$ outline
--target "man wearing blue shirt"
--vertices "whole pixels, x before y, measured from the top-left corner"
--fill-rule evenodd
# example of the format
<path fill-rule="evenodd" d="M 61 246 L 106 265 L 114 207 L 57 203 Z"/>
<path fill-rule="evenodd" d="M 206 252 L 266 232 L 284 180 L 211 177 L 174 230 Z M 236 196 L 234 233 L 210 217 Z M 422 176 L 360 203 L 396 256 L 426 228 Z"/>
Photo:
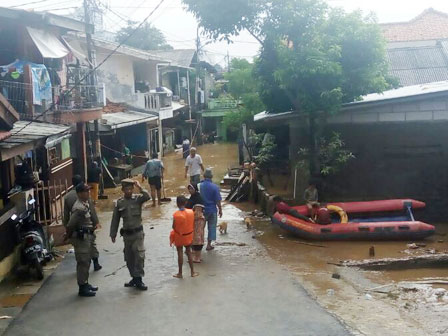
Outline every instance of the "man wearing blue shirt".
<path fill-rule="evenodd" d="M 215 249 L 211 244 L 212 241 L 216 240 L 216 230 L 218 215 L 221 219 L 222 215 L 221 196 L 219 187 L 212 182 L 213 174 L 211 169 L 207 168 L 204 173 L 204 181 L 200 183 L 200 192 L 203 199 L 204 207 L 204 215 L 207 223 L 208 231 L 208 243 L 206 249 L 208 251 Z"/>

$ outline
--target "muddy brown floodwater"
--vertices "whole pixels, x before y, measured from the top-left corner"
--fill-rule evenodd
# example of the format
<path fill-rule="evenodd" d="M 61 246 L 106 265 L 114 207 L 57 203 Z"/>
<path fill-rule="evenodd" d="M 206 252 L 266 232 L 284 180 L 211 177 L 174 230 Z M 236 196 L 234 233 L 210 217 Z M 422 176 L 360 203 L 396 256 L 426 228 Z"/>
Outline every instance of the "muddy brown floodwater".
<path fill-rule="evenodd" d="M 440 251 L 448 250 L 448 224 L 437 224 L 437 235 L 426 240 L 426 247 L 415 250 L 407 250 L 407 242 L 311 242 L 324 247 L 302 245 L 299 239 L 272 225 L 269 219 L 255 219 L 254 235 L 265 247 L 271 257 L 290 270 L 305 287 L 312 296 L 339 318 L 352 328 L 355 334 L 364 335 L 435 335 L 448 334 L 448 293 L 444 296 L 435 292 L 445 285 L 421 285 L 416 289 L 402 289 L 400 284 L 429 280 L 448 280 L 448 269 L 436 268 L 379 272 L 340 268 L 328 263 L 337 263 L 341 260 L 350 259 L 369 259 L 369 247 L 375 246 L 375 258 L 398 257 L 414 253 L 422 253 L 432 249 Z M 198 147 L 198 153 L 202 156 L 205 166 L 213 168 L 214 182 L 218 184 L 229 168 L 236 166 L 238 162 L 236 144 L 209 144 Z M 184 176 L 184 162 L 179 153 L 170 153 L 164 159 L 166 196 L 173 198 L 180 194 L 185 194 L 188 181 Z M 240 204 L 226 205 L 226 218 L 231 214 L 232 220 L 241 220 L 241 226 L 245 216 L 256 207 L 252 204 Z M 100 202 L 99 206 L 105 210 L 112 210 L 112 200 L 120 196 L 120 188 L 108 190 L 109 200 Z M 396 287 L 379 292 L 365 290 L 390 284 Z M 151 212 L 151 218 L 159 218 L 164 215 L 157 210 Z M 340 279 L 331 278 L 334 273 L 340 274 Z"/>

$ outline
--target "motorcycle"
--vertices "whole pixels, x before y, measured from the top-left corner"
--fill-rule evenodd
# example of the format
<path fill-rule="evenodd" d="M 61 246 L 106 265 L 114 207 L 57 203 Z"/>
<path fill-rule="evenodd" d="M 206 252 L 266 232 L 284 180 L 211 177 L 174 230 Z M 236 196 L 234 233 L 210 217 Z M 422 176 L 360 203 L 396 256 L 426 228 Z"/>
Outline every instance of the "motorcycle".
<path fill-rule="evenodd" d="M 35 200 L 31 198 L 28 202 L 28 209 L 19 215 L 14 214 L 11 219 L 15 224 L 17 234 L 17 238 L 20 245 L 20 260 L 22 266 L 27 266 L 29 270 L 34 269 L 38 280 L 42 280 L 44 276 L 43 267 L 47 262 L 53 260 L 52 248 L 53 250 L 54 241 L 53 236 L 47 237 L 41 225 L 34 219 L 35 209 Z"/>

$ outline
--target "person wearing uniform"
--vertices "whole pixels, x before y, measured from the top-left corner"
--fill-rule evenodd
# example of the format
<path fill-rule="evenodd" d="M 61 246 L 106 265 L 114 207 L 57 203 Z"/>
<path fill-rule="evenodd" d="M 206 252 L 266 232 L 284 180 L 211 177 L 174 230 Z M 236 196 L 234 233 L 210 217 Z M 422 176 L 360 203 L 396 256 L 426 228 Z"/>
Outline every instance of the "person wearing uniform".
<path fill-rule="evenodd" d="M 78 198 L 76 190 L 76 186 L 83 182 L 81 175 L 74 175 L 72 179 L 72 183 L 73 187 L 66 195 L 64 199 L 64 205 L 63 224 L 66 228 L 70 218 L 71 214 L 74 205 Z M 94 271 L 98 271 L 102 269 L 102 267 L 99 263 L 99 252 L 96 245 L 96 235 L 92 247 L 92 259 L 94 267 Z M 92 201 L 89 198 L 90 208 L 92 212 L 92 217 L 95 221 L 94 224 L 97 228 L 101 227 L 99 223 L 95 208 Z"/>
<path fill-rule="evenodd" d="M 76 186 L 77 199 L 73 205 L 70 217 L 66 226 L 67 233 L 66 238 L 70 239 L 75 251 L 75 256 L 77 264 L 77 280 L 79 288 L 78 296 L 91 297 L 96 295 L 97 287 L 88 284 L 89 272 L 92 256 L 93 246 L 95 239 L 95 231 L 98 220 L 90 199 L 89 193 L 90 187 L 82 182 Z"/>
<path fill-rule="evenodd" d="M 147 286 L 143 283 L 142 279 L 144 275 L 144 262 L 145 258 L 144 235 L 142 223 L 142 205 L 151 198 L 149 193 L 143 189 L 139 182 L 131 179 L 125 179 L 121 182 L 124 196 L 116 201 L 110 229 L 110 236 L 113 243 L 115 243 L 121 217 L 123 220 L 123 226 L 119 234 L 123 236 L 124 244 L 124 255 L 127 266 L 131 276 L 132 280 L 125 284 L 125 287 L 134 287 L 141 290 L 147 290 Z M 134 186 L 139 189 L 140 195 L 133 194 Z"/>

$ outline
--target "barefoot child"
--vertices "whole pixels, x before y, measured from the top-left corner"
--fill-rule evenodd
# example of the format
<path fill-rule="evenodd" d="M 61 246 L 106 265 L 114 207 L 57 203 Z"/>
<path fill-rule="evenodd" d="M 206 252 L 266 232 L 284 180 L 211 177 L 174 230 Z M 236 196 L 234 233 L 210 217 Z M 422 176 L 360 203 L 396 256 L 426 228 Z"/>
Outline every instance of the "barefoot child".
<path fill-rule="evenodd" d="M 194 221 L 194 214 L 192 210 L 185 208 L 187 200 L 184 196 L 177 196 L 177 205 L 179 210 L 174 213 L 173 226 L 173 230 L 171 233 L 170 238 L 171 244 L 176 245 L 178 256 L 178 262 L 179 272 L 173 277 L 178 278 L 182 278 L 183 254 L 183 246 L 185 248 L 191 272 L 191 277 L 195 277 L 199 275 L 199 273 L 194 272 L 194 267 L 192 258 L 191 245 L 193 241 Z"/>

